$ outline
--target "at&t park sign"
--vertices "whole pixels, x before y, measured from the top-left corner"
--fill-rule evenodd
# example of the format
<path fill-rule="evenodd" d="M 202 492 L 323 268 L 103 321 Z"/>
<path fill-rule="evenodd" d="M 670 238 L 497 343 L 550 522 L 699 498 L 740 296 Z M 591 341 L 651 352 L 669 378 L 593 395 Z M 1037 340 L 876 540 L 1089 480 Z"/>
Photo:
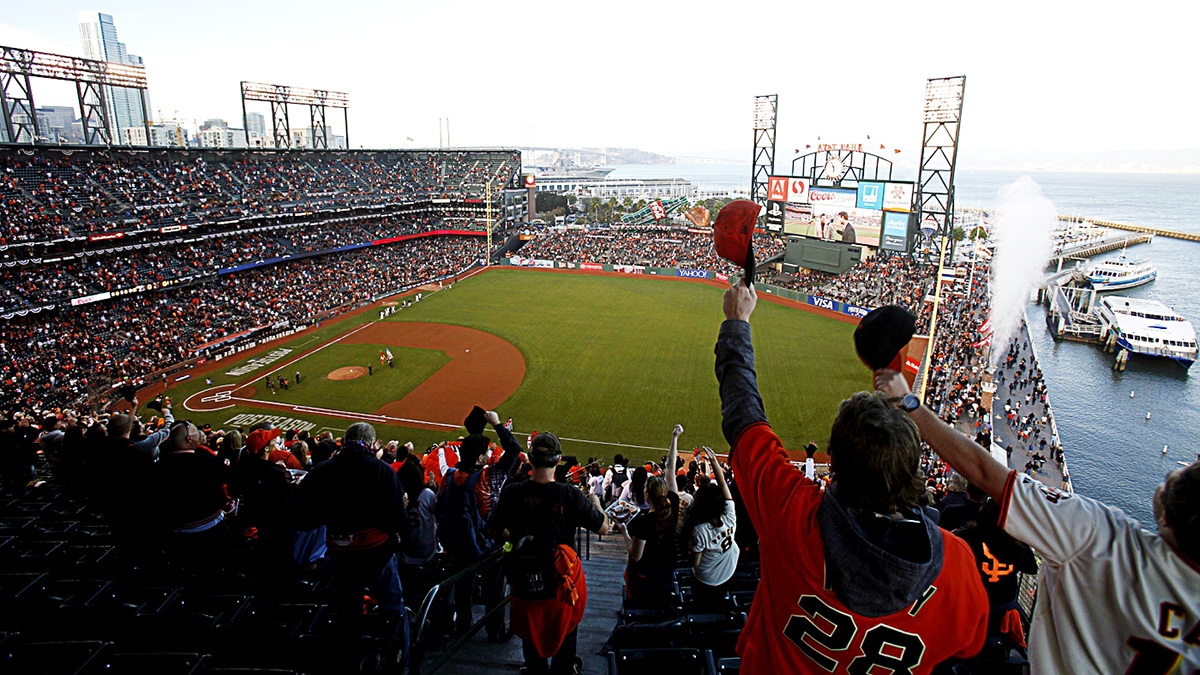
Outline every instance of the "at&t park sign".
<path fill-rule="evenodd" d="M 859 143 L 853 144 L 817 144 L 817 152 L 862 152 L 863 144 Z"/>

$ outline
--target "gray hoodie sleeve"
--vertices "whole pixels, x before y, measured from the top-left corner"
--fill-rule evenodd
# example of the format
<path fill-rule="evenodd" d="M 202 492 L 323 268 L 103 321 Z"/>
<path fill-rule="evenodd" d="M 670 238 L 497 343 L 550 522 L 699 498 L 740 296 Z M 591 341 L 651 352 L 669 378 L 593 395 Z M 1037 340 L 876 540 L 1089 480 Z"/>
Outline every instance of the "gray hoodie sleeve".
<path fill-rule="evenodd" d="M 727 320 L 722 323 L 715 349 L 716 360 L 715 371 L 719 384 L 722 407 L 722 427 L 726 440 L 732 445 L 741 431 L 751 424 L 767 421 L 762 400 L 758 390 L 755 367 L 755 359 L 749 323 L 741 320 Z"/>

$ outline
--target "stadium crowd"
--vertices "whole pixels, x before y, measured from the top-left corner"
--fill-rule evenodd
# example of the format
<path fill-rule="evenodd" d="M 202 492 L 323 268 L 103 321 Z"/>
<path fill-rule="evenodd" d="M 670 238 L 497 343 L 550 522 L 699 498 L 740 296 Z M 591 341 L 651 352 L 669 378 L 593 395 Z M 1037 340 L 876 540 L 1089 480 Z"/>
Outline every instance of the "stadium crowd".
<path fill-rule="evenodd" d="M 482 236 L 437 236 L 290 262 L 217 277 L 203 283 L 114 299 L 63 311 L 35 313 L 0 323 L 0 397 L 6 413 L 38 411 L 75 405 L 88 395 L 88 387 L 102 391 L 121 381 L 140 381 L 156 371 L 208 353 L 203 346 L 241 332 L 267 328 L 282 322 L 301 327 L 335 310 L 364 304 L 377 295 L 457 273 L 477 264 L 485 252 Z"/>
<path fill-rule="evenodd" d="M 711 243 L 711 234 L 691 232 L 683 228 L 669 230 L 655 229 L 640 230 L 599 228 L 587 230 L 577 229 L 552 229 L 544 231 L 540 237 L 525 244 L 518 252 L 519 257 L 576 262 L 587 262 L 603 264 L 657 266 L 710 270 L 730 273 L 739 269 L 714 254 Z M 782 253 L 785 244 L 780 238 L 757 232 L 754 241 L 756 259 L 762 261 Z"/>
<path fill-rule="evenodd" d="M 936 271 L 936 267 L 903 255 L 878 250 L 874 256 L 860 262 L 847 272 L 840 275 L 813 270 L 801 275 L 781 275 L 771 282 L 778 286 L 865 308 L 872 308 L 890 304 L 900 305 L 915 313 L 923 306 L 925 297 L 931 290 Z"/>
<path fill-rule="evenodd" d="M 442 219 L 432 216 L 397 216 L 393 217 L 360 219 L 347 222 L 329 222 L 261 227 L 248 232 L 236 231 L 162 243 L 156 246 L 133 246 L 91 250 L 58 258 L 52 262 L 40 259 L 0 269 L 0 314 L 58 303 L 65 304 L 73 299 L 145 285 L 169 283 L 182 279 L 216 274 L 218 270 L 268 259 L 301 256 L 323 250 L 399 236 L 450 228 Z"/>
<path fill-rule="evenodd" d="M 307 153 L 299 155 L 242 151 L 147 153 L 93 150 L 23 152 L 0 150 L 0 246 L 128 230 L 208 223 L 230 218 L 306 212 L 322 208 L 365 207 L 424 198 L 480 198 L 488 181 L 500 188 L 520 169 L 520 153 L 497 151 L 424 151 Z"/>

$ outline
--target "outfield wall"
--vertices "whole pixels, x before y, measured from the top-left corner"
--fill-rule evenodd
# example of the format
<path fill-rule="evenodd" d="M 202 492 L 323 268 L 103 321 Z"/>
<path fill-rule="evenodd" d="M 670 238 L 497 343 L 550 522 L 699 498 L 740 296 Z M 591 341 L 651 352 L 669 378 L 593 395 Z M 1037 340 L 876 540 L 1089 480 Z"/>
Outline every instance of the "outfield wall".
<path fill-rule="evenodd" d="M 500 265 L 520 267 L 550 269 L 559 269 L 651 275 L 673 277 L 714 280 L 720 282 L 730 282 L 730 276 L 719 272 L 697 269 L 582 262 L 568 262 L 552 260 L 514 257 L 501 259 Z M 756 282 L 755 286 L 757 290 L 818 308 L 860 319 L 873 308 L 866 308 L 819 296 L 803 293 L 762 282 Z"/>

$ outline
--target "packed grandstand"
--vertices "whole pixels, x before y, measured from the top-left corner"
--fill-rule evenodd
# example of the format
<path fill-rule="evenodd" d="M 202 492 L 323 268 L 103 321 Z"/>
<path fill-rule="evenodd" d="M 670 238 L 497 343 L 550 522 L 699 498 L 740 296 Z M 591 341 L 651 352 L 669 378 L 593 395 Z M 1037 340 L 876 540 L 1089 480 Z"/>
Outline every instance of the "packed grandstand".
<path fill-rule="evenodd" d="M 499 444 L 481 441 L 478 429 L 465 439 L 416 450 L 354 425 L 341 436 L 256 427 L 211 429 L 175 421 L 165 400 L 156 426 L 106 409 L 126 383 L 142 385 L 211 352 L 290 327 L 300 327 L 424 284 L 453 278 L 512 246 L 511 236 L 490 243 L 482 231 L 481 190 L 489 180 L 504 185 L 521 166 L 513 151 L 312 152 L 54 151 L 0 150 L 0 392 L 5 483 L 0 501 L 0 600 L 8 609 L 0 634 L 11 672 L 60 671 L 103 663 L 109 672 L 201 672 L 206 668 L 258 668 L 278 672 L 391 672 L 406 663 L 414 673 L 431 652 L 453 652 L 484 628 L 490 643 L 509 640 L 499 566 L 501 530 L 529 520 L 505 496 L 553 478 L 578 488 L 571 497 L 609 507 L 603 516 L 582 507 L 566 535 L 567 542 L 625 520 L 620 534 L 594 543 L 618 548 L 628 568 L 618 616 L 602 617 L 612 672 L 738 672 L 738 653 L 760 664 L 799 663 L 801 651 L 827 672 L 848 665 L 828 655 L 845 614 L 824 605 L 800 608 L 828 623 L 785 631 L 797 648 L 788 656 L 768 655 L 784 637 L 748 635 L 764 625 L 751 609 L 772 558 L 751 523 L 766 516 L 742 495 L 754 485 L 747 459 L 720 459 L 701 448 L 676 454 L 681 428 L 672 435 L 672 453 L 647 461 L 556 458 L 553 436 L 518 446 L 508 425 L 487 417 Z M 1007 417 L 996 423 L 983 404 L 983 349 L 978 328 L 988 317 L 988 261 L 966 260 L 972 269 L 939 287 L 936 264 L 881 252 L 844 274 L 769 275 L 773 285 L 868 308 L 899 304 L 917 315 L 917 333 L 929 332 L 936 295 L 939 307 L 924 403 L 933 413 L 988 448 L 995 439 L 1024 474 L 1069 490 L 1069 479 L 1037 361 L 1020 336 L 1010 347 L 999 374 Z M 1009 564 L 1004 589 L 988 595 L 959 652 L 951 672 L 1022 672 L 1037 564 L 1030 548 L 999 530 L 994 502 L 950 466 L 954 448 L 922 446 L 919 453 L 921 491 L 907 517 L 953 529 L 995 563 L 982 568 L 983 582 Z M 539 259 L 736 271 L 712 253 L 711 234 L 682 228 L 613 226 L 539 229 L 524 239 L 518 255 Z M 365 486 L 319 482 L 359 454 L 390 464 L 369 492 L 377 502 L 369 528 L 400 530 L 399 586 L 345 591 L 326 548 L 356 545 L 325 534 L 353 519 L 336 507 Z M 722 397 L 747 396 L 750 402 L 724 409 L 731 444 L 763 436 L 746 383 L 735 384 L 742 345 L 733 319 L 723 326 L 717 354 Z M 849 672 L 931 672 L 903 635 L 857 657 Z M 785 243 L 761 232 L 754 239 L 760 263 L 779 258 Z M 804 469 L 822 492 L 836 487 L 838 474 L 808 462 Z M 553 663 L 554 672 L 579 672 L 570 631 L 570 664 Z M 532 610 L 518 598 L 511 609 L 512 628 Z M 901 611 L 916 616 L 929 597 L 922 596 Z M 546 667 L 545 657 L 525 650 L 525 663 Z M 286 469 L 318 477 L 296 485 Z M 500 610 L 476 620 L 472 604 Z M 970 561 L 962 584 L 982 574 Z M 455 483 L 469 474 L 471 497 Z M 434 604 L 431 588 L 454 600 Z M 483 469 L 462 471 L 478 454 Z"/>

